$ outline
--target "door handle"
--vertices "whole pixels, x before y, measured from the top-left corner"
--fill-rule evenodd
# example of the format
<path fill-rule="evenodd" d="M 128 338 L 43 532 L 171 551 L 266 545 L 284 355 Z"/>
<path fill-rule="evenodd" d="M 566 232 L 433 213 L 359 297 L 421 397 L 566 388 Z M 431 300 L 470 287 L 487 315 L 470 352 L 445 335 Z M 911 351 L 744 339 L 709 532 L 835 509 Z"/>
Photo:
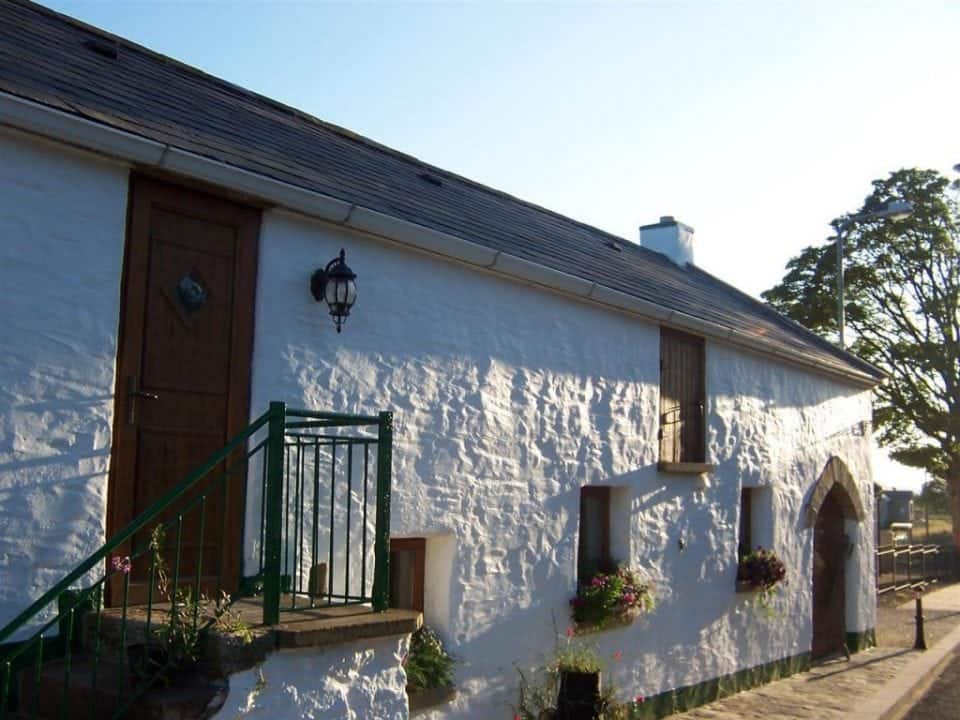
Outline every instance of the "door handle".
<path fill-rule="evenodd" d="M 160 399 L 156 393 L 147 392 L 139 389 L 136 375 L 132 375 L 128 377 L 127 388 L 127 405 L 128 425 L 135 425 L 136 421 L 136 399 L 139 398 L 153 400 Z"/>

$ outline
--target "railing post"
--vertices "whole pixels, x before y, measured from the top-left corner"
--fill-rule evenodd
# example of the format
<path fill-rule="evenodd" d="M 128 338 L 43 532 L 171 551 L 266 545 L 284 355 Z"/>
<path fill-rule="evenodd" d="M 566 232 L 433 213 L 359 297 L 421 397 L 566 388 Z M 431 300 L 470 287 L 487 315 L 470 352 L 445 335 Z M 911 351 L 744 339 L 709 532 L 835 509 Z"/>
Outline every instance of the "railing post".
<path fill-rule="evenodd" d="M 265 513 L 263 585 L 263 624 L 268 625 L 278 625 L 281 590 L 282 520 L 285 422 L 286 408 L 284 402 L 271 402 L 269 412 L 267 450 L 267 483 L 266 496 L 263 500 L 266 508 Z"/>
<path fill-rule="evenodd" d="M 375 558 L 372 603 L 374 611 L 381 612 L 387 610 L 389 603 L 389 558 L 391 479 L 393 422 L 392 412 L 380 412 L 379 419 L 377 454 L 377 478 L 375 532 Z"/>

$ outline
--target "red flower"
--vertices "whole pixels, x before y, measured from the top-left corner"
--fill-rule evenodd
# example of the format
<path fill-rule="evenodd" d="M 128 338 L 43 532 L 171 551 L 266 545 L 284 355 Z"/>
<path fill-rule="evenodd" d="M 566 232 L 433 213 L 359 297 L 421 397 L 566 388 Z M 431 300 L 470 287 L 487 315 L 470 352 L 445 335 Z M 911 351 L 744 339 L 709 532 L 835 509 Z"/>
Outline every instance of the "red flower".
<path fill-rule="evenodd" d="M 617 661 L 621 660 L 622 656 L 622 652 L 620 651 L 616 651 L 613 655 L 614 660 Z"/>
<path fill-rule="evenodd" d="M 572 638 L 575 634 L 575 629 L 572 625 L 566 629 L 566 635 L 568 638 Z"/>
<path fill-rule="evenodd" d="M 643 704 L 645 701 L 645 697 L 642 695 L 638 695 L 634 700 L 636 704 Z"/>

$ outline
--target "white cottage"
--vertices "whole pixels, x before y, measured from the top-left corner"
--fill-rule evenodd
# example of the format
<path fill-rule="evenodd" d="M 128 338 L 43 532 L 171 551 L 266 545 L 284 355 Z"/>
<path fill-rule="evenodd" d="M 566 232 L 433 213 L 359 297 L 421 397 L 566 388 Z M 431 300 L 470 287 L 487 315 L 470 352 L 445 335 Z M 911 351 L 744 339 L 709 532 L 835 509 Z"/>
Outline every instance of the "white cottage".
<path fill-rule="evenodd" d="M 458 660 L 455 698 L 424 712 L 431 718 L 508 718 L 517 700 L 517 671 L 542 663 L 569 622 L 569 602 L 586 561 L 636 567 L 656 584 L 654 614 L 589 636 L 604 657 L 623 698 L 645 695 L 650 714 L 662 714 L 805 666 L 813 656 L 870 645 L 875 621 L 870 450 L 871 389 L 881 374 L 695 266 L 692 229 L 668 217 L 641 228 L 638 245 L 427 164 L 23 0 L 0 0 L 0 275 L 3 291 L 0 366 L 0 626 L 12 620 L 278 400 L 291 407 L 363 415 L 394 412 L 390 529 L 395 602 L 421 611 Z M 312 649 L 271 651 L 256 672 L 232 676 L 226 706 L 254 716 L 407 717 L 400 665 L 410 628 L 386 637 Z M 193 568 L 216 566 L 231 590 L 263 569 L 261 466 L 240 485 L 226 486 L 217 507 L 223 522 L 194 548 Z M 750 594 L 737 593 L 738 547 L 769 546 L 785 561 L 789 583 L 773 595 L 773 621 Z M 340 333 L 311 294 L 311 275 L 344 249 L 359 295 Z M 309 585 L 340 582 L 342 542 L 325 566 L 309 560 Z M 368 553 L 366 515 L 361 533 L 345 543 Z M 318 515 L 297 538 L 330 528 Z M 353 575 L 375 571 L 364 554 Z M 103 573 L 100 560 L 76 584 Z M 106 605 L 118 603 L 117 586 L 107 592 Z M 11 648 L 26 635 L 5 636 Z"/>

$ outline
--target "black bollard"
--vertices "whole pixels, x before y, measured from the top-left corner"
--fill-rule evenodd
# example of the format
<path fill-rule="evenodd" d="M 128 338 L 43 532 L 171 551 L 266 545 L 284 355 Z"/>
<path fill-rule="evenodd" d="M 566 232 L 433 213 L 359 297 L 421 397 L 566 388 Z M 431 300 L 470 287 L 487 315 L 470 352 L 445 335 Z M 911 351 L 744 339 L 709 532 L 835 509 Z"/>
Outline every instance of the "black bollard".
<path fill-rule="evenodd" d="M 927 650 L 924 633 L 924 621 L 922 605 L 922 597 L 920 591 L 915 591 L 915 595 L 916 613 L 915 617 L 916 623 L 916 632 L 914 650 Z"/>

